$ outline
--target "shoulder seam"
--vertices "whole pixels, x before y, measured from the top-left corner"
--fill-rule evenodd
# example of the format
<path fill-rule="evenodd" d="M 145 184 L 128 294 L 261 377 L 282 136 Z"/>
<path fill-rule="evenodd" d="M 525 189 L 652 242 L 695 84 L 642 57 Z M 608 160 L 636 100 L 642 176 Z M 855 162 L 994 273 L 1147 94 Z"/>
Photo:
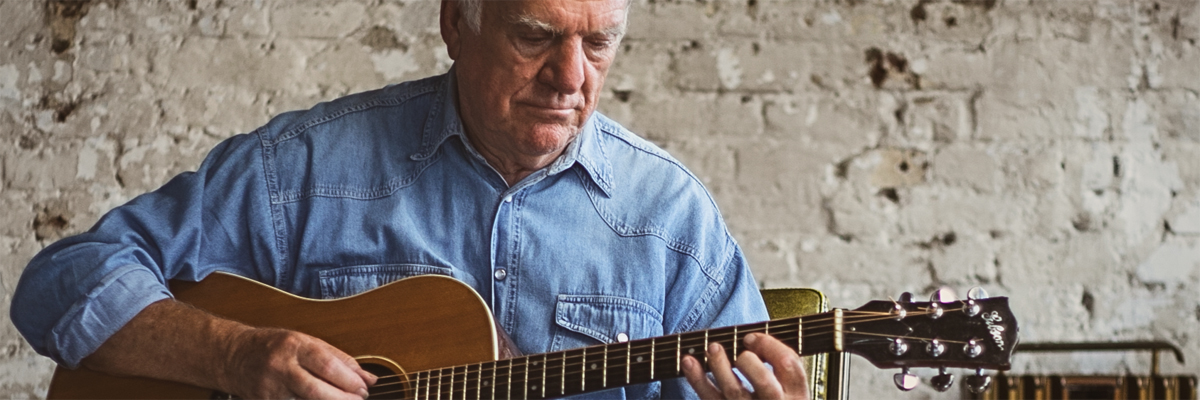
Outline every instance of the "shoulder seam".
<path fill-rule="evenodd" d="M 375 98 L 346 107 L 337 110 L 306 121 L 276 137 L 264 143 L 269 146 L 289 140 L 314 127 L 337 119 L 347 115 L 377 107 L 401 105 L 414 98 L 426 95 L 437 90 L 437 86 L 432 84 L 425 84 L 406 91 L 398 95 Z"/>

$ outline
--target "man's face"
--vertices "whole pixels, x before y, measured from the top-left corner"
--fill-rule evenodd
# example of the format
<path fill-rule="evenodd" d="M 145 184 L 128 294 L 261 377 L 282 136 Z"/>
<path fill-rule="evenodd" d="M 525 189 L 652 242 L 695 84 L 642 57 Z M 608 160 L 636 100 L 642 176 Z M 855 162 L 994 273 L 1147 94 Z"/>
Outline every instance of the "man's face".
<path fill-rule="evenodd" d="M 556 156 L 573 140 L 596 107 L 599 93 L 624 31 L 626 13 L 624 0 L 525 0 L 521 1 L 484 1 L 480 32 L 476 35 L 462 19 L 454 22 L 456 33 L 449 35 L 443 30 L 449 53 L 456 61 L 460 114 L 473 141 L 479 141 L 508 158 Z"/>

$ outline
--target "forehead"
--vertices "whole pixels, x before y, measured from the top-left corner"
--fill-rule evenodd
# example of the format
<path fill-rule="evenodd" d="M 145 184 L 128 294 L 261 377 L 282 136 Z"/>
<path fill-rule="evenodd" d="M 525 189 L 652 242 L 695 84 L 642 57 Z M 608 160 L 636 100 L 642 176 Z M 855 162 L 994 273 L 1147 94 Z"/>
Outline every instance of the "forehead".
<path fill-rule="evenodd" d="M 582 33 L 610 31 L 623 26 L 625 21 L 626 0 L 502 0 L 498 1 L 485 1 L 486 7 L 493 7 L 494 14 L 509 23 L 532 20 L 547 25 L 557 31 Z"/>

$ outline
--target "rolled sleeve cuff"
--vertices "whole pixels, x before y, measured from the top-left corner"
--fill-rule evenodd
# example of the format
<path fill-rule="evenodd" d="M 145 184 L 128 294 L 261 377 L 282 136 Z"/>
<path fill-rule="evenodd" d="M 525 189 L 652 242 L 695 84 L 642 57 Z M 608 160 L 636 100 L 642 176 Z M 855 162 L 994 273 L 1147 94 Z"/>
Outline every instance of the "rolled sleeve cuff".
<path fill-rule="evenodd" d="M 69 368 L 77 368 L 82 359 L 91 354 L 110 337 L 148 305 L 172 296 L 161 279 L 143 266 L 129 265 L 111 272 L 80 301 L 76 303 L 50 332 L 46 342 L 51 344 L 49 356 L 57 362 Z"/>

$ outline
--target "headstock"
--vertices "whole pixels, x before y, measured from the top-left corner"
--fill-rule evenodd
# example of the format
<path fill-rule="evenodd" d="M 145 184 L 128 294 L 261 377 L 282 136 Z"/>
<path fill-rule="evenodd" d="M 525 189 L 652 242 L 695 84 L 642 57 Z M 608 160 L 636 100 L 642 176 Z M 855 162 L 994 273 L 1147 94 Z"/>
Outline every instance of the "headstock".
<path fill-rule="evenodd" d="M 929 302 L 913 302 L 907 292 L 896 301 L 872 301 L 857 309 L 845 312 L 843 332 L 844 338 L 843 350 L 860 355 L 879 368 L 904 368 L 895 377 L 895 383 L 901 390 L 912 390 L 920 379 L 908 372 L 908 368 L 921 367 L 939 368 L 941 373 L 929 381 L 938 391 L 945 391 L 952 385 L 954 377 L 946 372 L 946 368 L 962 368 L 975 369 L 977 374 L 966 378 L 968 384 L 973 391 L 982 392 L 990 382 L 990 377 L 983 375 L 982 370 L 1009 370 L 1012 353 L 1018 339 L 1018 326 L 1009 308 L 1007 297 L 988 298 L 981 288 L 971 289 L 967 300 L 956 300 L 948 290 L 939 290 Z"/>

